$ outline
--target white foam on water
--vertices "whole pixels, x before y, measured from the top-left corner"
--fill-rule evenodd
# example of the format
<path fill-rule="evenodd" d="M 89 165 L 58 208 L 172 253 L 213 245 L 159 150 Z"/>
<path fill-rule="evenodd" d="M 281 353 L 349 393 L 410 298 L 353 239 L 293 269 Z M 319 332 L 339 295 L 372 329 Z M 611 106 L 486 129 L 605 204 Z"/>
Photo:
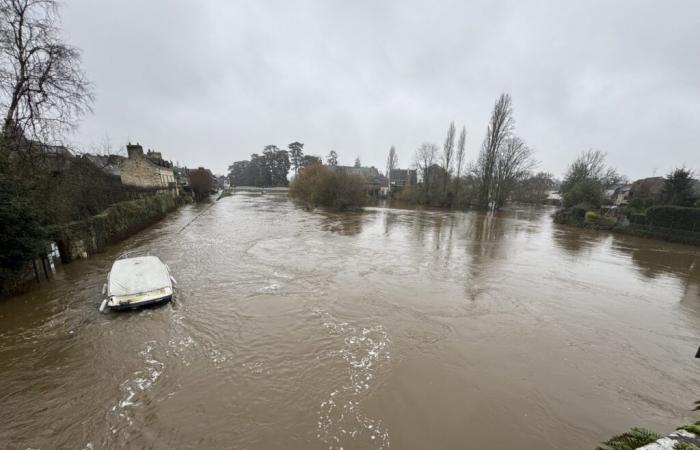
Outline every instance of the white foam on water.
<path fill-rule="evenodd" d="M 367 416 L 361 411 L 360 402 L 368 393 L 382 363 L 390 359 L 389 349 L 390 339 L 382 326 L 358 327 L 337 320 L 327 312 L 315 311 L 316 315 L 323 319 L 323 325 L 331 334 L 343 337 L 343 346 L 338 350 L 332 351 L 329 356 L 340 357 L 347 363 L 349 376 L 347 383 L 330 392 L 328 398 L 320 404 L 317 437 L 332 450 L 339 450 L 346 446 L 352 446 L 352 442 L 365 444 L 369 441 L 375 450 L 389 449 L 390 445 L 389 433 L 387 428 L 380 419 L 375 419 Z"/>
<path fill-rule="evenodd" d="M 228 359 L 226 355 L 225 355 L 219 350 L 215 348 L 210 350 L 210 357 L 211 361 L 215 363 L 218 366 L 223 363 Z"/>
<path fill-rule="evenodd" d="M 280 290 L 281 285 L 275 282 L 273 282 L 268 285 L 258 289 L 258 292 L 263 293 Z"/>
<path fill-rule="evenodd" d="M 116 434 L 119 430 L 133 425 L 133 409 L 139 406 L 140 402 L 140 397 L 158 381 L 164 370 L 165 364 L 157 360 L 153 355 L 155 341 L 149 341 L 143 350 L 138 353 L 143 358 L 144 366 L 133 373 L 133 376 L 121 383 L 120 388 L 122 394 L 119 400 L 110 410 L 117 422 L 110 426 L 112 434 Z"/>

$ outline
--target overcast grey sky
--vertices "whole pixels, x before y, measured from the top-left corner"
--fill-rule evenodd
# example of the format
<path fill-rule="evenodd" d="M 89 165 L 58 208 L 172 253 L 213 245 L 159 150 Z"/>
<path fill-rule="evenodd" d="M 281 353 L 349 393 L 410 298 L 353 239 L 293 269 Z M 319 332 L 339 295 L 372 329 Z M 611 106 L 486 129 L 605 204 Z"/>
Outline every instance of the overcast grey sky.
<path fill-rule="evenodd" d="M 678 164 L 700 170 L 700 1 L 431 1 L 297 1 L 65 0 L 62 19 L 67 41 L 83 49 L 84 69 L 96 86 L 95 114 L 85 119 L 73 140 L 87 149 L 108 134 L 115 147 L 124 145 L 128 139 L 163 152 L 165 157 L 191 166 L 204 165 L 222 174 L 230 163 L 273 143 L 283 148 L 295 139 L 305 143 L 305 152 L 324 156 L 331 149 L 338 151 L 341 164 L 351 164 L 356 156 L 383 170 L 390 145 L 396 145 L 401 167 L 412 164 L 414 150 L 425 140 L 441 144 L 450 120 L 467 127 L 469 159 L 476 157 L 494 100 L 502 91 L 512 94 L 518 132 L 534 150 L 541 168 L 560 176 L 578 153 L 591 147 L 607 151 L 609 162 L 631 178 L 662 174 Z"/>

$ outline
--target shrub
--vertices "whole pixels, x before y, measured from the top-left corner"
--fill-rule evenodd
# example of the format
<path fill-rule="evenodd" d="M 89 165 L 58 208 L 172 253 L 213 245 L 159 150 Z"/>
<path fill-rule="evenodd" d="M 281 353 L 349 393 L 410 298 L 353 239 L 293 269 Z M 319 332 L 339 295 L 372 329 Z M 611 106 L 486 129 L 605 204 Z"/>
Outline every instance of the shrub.
<path fill-rule="evenodd" d="M 628 219 L 632 224 L 639 225 L 646 225 L 646 214 L 640 213 L 632 213 L 628 214 Z"/>
<path fill-rule="evenodd" d="M 646 223 L 652 226 L 677 229 L 700 232 L 700 208 L 696 208 L 675 206 L 656 206 L 648 209 L 646 215 Z"/>
<path fill-rule="evenodd" d="M 333 171 L 327 167 L 320 164 L 314 164 L 304 168 L 294 179 L 290 187 L 289 195 L 305 203 L 310 207 L 322 206 L 338 210 L 346 210 L 360 207 L 365 205 L 367 201 L 364 178 Z"/>
<path fill-rule="evenodd" d="M 588 222 L 596 220 L 600 218 L 600 215 L 596 213 L 593 211 L 587 211 L 585 214 L 585 220 Z"/>
<path fill-rule="evenodd" d="M 393 198 L 397 200 L 409 203 L 420 204 L 426 204 L 426 198 L 425 191 L 422 186 L 416 185 L 409 185 L 402 188 L 404 189 L 394 194 Z"/>
<path fill-rule="evenodd" d="M 563 202 L 565 207 L 571 207 L 582 203 L 591 205 L 592 207 L 597 208 L 601 206 L 603 195 L 603 187 L 601 183 L 595 180 L 589 179 L 585 179 L 574 183 L 563 195 Z"/>

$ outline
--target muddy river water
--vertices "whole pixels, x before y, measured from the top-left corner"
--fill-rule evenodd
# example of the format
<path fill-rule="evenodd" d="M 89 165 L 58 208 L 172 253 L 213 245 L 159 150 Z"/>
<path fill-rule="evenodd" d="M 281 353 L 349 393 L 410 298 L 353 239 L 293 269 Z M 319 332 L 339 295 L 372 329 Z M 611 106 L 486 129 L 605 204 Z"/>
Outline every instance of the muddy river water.
<path fill-rule="evenodd" d="M 104 448 L 193 449 L 593 449 L 598 442 L 636 425 L 666 432 L 686 421 L 697 420 L 692 403 L 700 398 L 700 361 L 693 358 L 700 341 L 700 249 L 555 225 L 549 208 L 513 208 L 491 217 L 476 213 L 370 208 L 361 213 L 336 214 L 304 211 L 282 196 L 237 194 L 210 205 L 184 207 L 157 224 L 101 254 L 57 268 L 56 279 L 27 294 L 0 301 L 0 449 L 100 449 Z M 102 285 L 113 260 L 125 250 L 143 250 L 157 255 L 170 266 L 179 284 L 175 303 L 134 313 L 98 313 Z"/>

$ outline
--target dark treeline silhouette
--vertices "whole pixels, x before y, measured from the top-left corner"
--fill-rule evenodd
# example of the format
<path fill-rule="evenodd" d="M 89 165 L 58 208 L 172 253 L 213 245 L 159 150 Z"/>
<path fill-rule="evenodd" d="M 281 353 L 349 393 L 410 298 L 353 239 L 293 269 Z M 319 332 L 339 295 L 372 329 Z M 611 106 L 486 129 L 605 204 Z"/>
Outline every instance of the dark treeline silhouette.
<path fill-rule="evenodd" d="M 290 155 L 289 151 L 280 149 L 274 145 L 268 145 L 264 149 L 262 154 L 252 154 L 250 160 L 235 161 L 229 168 L 229 176 L 231 184 L 235 186 L 246 186 L 269 187 L 288 186 L 288 181 L 287 176 L 291 166 Z"/>
<path fill-rule="evenodd" d="M 264 149 L 262 154 L 252 154 L 250 160 L 235 161 L 229 168 L 229 178 L 232 186 L 281 187 L 289 185 L 288 174 L 291 168 L 296 176 L 301 173 L 305 167 L 317 164 L 322 164 L 322 159 L 317 156 L 304 154 L 304 143 L 294 142 L 289 144 L 287 150 L 283 150 L 274 145 L 267 145 Z M 338 154 L 332 150 L 327 157 L 329 165 L 336 165 Z"/>

